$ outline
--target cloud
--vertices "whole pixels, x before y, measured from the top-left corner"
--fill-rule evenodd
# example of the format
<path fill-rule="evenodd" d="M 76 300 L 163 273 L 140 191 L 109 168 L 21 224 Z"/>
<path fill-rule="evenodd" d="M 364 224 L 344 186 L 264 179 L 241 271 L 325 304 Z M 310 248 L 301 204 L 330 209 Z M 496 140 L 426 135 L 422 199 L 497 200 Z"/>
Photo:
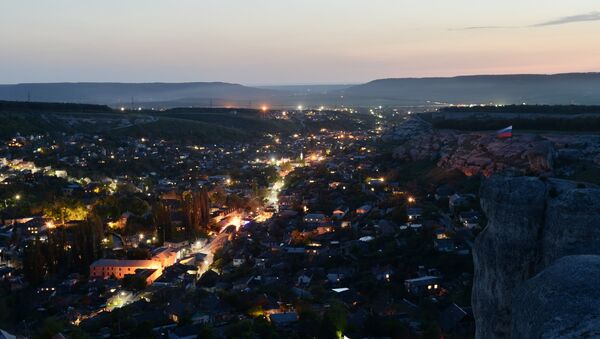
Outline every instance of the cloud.
<path fill-rule="evenodd" d="M 600 21 L 600 12 L 596 11 L 589 13 L 563 17 L 556 19 L 544 22 L 533 25 L 530 27 L 540 27 L 567 24 L 581 22 L 596 21 Z"/>
<path fill-rule="evenodd" d="M 588 13 L 570 16 L 567 16 L 531 25 L 525 26 L 504 26 L 500 25 L 478 26 L 473 26 L 451 29 L 449 29 L 453 31 L 466 30 L 484 30 L 507 29 L 521 28 L 532 27 L 542 27 L 575 23 L 581 22 L 600 21 L 600 11 L 596 11 Z"/>

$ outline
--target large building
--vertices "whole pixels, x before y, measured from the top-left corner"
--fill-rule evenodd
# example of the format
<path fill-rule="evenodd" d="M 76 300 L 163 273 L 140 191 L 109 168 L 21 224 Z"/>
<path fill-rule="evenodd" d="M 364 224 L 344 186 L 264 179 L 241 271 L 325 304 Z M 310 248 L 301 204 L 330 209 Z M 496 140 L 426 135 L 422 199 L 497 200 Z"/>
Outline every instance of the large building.
<path fill-rule="evenodd" d="M 141 274 L 149 285 L 162 275 L 163 269 L 177 263 L 177 251 L 170 248 L 161 247 L 163 248 L 156 249 L 153 253 L 152 259 L 148 260 L 131 260 L 109 259 L 100 259 L 94 262 L 90 266 L 90 277 L 95 278 L 104 278 L 113 276 L 118 279 L 123 279 L 126 275 Z"/>
<path fill-rule="evenodd" d="M 136 270 L 141 269 L 154 269 L 162 271 L 162 266 L 159 261 L 151 260 L 129 260 L 107 259 L 100 259 L 90 264 L 90 277 L 99 278 L 110 277 L 114 276 L 118 279 L 122 279 L 129 274 L 135 274 Z"/>
<path fill-rule="evenodd" d="M 174 249 L 163 247 L 156 249 L 153 253 L 152 260 L 159 262 L 163 268 L 174 265 L 179 258 L 178 251 Z"/>

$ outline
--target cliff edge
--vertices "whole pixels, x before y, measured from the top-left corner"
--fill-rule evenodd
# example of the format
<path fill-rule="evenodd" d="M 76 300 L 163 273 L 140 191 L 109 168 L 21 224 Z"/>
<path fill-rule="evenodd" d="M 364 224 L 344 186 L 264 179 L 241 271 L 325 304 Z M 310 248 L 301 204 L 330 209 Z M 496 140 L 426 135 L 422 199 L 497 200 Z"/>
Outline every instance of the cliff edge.
<path fill-rule="evenodd" d="M 476 338 L 520 338 L 522 332 L 514 332 L 525 322 L 531 322 L 532 318 L 525 317 L 520 306 L 528 294 L 528 287 L 554 286 L 552 271 L 544 271 L 559 259 L 570 255 L 600 255 L 600 189 L 593 187 L 585 187 L 569 181 L 528 177 L 492 177 L 483 184 L 481 191 L 481 205 L 488 219 L 488 225 L 476 239 L 473 251 L 475 270 L 472 304 L 476 322 Z M 573 297 L 562 300 L 539 299 L 540 312 L 564 303 L 574 302 Z M 592 276 L 589 281 L 590 287 L 598 282 Z M 583 281 L 590 272 L 581 271 Z M 534 328 L 540 324 L 530 324 Z"/>

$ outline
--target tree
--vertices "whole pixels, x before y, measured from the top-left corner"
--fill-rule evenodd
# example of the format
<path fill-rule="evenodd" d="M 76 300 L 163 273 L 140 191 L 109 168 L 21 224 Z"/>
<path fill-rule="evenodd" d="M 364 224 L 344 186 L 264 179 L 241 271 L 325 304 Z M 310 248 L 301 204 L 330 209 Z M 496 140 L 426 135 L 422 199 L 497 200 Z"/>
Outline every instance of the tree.
<path fill-rule="evenodd" d="M 38 285 L 43 281 L 45 276 L 47 272 L 47 268 L 44 255 L 43 256 L 42 248 L 43 244 L 39 241 L 36 240 L 25 247 L 23 259 L 23 269 L 25 277 L 32 285 Z"/>
<path fill-rule="evenodd" d="M 150 209 L 150 205 L 146 201 L 134 196 L 128 196 L 118 199 L 118 206 L 121 213 L 128 211 L 136 215 L 141 216 L 148 212 Z"/>
<path fill-rule="evenodd" d="M 277 333 L 275 329 L 271 323 L 263 316 L 259 316 L 253 320 L 253 331 L 257 334 L 259 338 L 269 339 L 270 338 L 278 338 Z"/>
<path fill-rule="evenodd" d="M 82 221 L 86 219 L 88 212 L 87 208 L 85 206 L 81 201 L 72 199 L 58 199 L 60 200 L 55 200 L 52 204 L 44 209 L 44 216 L 51 219 L 55 222 L 57 222 L 63 225 L 68 221 Z"/>
<path fill-rule="evenodd" d="M 133 290 L 138 291 L 140 291 L 146 288 L 147 284 L 146 280 L 144 278 L 136 276 L 136 275 L 131 274 L 125 276 L 122 281 L 122 284 L 124 288 Z"/>
<path fill-rule="evenodd" d="M 203 324 L 200 328 L 197 337 L 197 339 L 216 339 L 217 337 L 213 328 L 208 324 Z"/>
<path fill-rule="evenodd" d="M 400 223 L 405 223 L 408 219 L 406 208 L 404 204 L 403 204 L 394 208 L 391 214 L 391 218 L 393 222 Z"/>
<path fill-rule="evenodd" d="M 243 320 L 232 323 L 228 326 L 225 331 L 226 337 L 231 339 L 236 338 L 252 338 L 256 337 L 256 333 L 254 333 L 252 323 L 250 320 Z"/>
<path fill-rule="evenodd" d="M 203 232 L 205 232 L 208 226 L 210 218 L 210 201 L 208 193 L 205 189 L 195 192 L 187 191 L 182 194 L 182 207 L 185 218 L 186 226 L 186 230 L 188 231 L 188 235 L 195 236 Z"/>
<path fill-rule="evenodd" d="M 58 319 L 53 317 L 49 317 L 44 320 L 37 336 L 39 338 L 52 338 L 64 329 L 65 325 Z"/>
<path fill-rule="evenodd" d="M 331 304 L 330 308 L 325 311 L 321 324 L 321 338 L 329 338 L 342 339 L 343 333 L 347 326 L 347 311 L 341 303 L 333 301 Z"/>
<path fill-rule="evenodd" d="M 154 226 L 157 230 L 159 242 L 161 244 L 168 240 L 172 240 L 173 235 L 172 228 L 171 214 L 168 206 L 161 202 L 156 202 L 152 207 L 152 222 Z"/>

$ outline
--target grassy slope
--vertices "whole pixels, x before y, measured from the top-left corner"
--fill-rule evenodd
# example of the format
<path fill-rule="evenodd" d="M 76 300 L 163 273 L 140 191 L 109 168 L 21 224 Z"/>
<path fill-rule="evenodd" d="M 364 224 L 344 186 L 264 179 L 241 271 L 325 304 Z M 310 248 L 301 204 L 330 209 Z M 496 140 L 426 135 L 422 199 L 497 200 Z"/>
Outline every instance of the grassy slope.
<path fill-rule="evenodd" d="M 159 112 L 123 113 L 111 111 L 107 113 L 99 112 L 89 113 L 85 112 L 59 112 L 53 111 L 21 112 L 0 111 L 0 138 L 12 137 L 18 132 L 22 135 L 26 135 L 38 133 L 70 133 L 77 132 L 138 137 L 142 136 L 169 139 L 186 140 L 192 142 L 220 142 L 248 140 L 269 133 L 289 133 L 295 130 L 294 124 L 284 121 L 266 120 L 251 114 L 233 114 L 225 112 Z M 158 118 L 157 121 L 142 123 L 127 127 L 119 128 L 123 120 L 136 121 L 139 117 L 148 120 L 153 117 Z M 89 122 L 94 119 L 96 123 Z"/>

